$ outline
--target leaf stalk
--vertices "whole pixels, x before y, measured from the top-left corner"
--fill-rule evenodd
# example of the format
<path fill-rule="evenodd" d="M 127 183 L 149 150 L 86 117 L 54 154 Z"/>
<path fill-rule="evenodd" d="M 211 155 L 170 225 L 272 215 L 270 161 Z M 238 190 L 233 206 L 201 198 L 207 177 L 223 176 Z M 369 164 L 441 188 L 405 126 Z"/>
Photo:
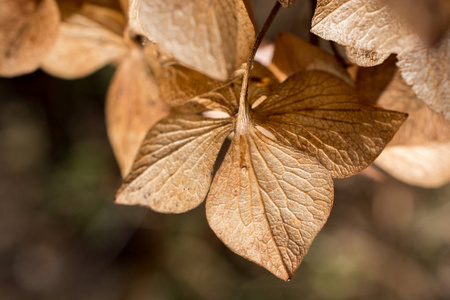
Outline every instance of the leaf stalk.
<path fill-rule="evenodd" d="M 246 67 L 244 73 L 239 102 L 238 121 L 237 120 L 238 126 L 243 124 L 243 128 L 249 122 L 250 114 L 250 107 L 247 100 L 248 96 L 248 87 L 249 77 L 255 55 L 264 37 L 271 25 L 275 17 L 281 8 L 281 4 L 277 1 L 276 2 L 270 13 L 257 36 L 252 50 L 249 56 Z"/>

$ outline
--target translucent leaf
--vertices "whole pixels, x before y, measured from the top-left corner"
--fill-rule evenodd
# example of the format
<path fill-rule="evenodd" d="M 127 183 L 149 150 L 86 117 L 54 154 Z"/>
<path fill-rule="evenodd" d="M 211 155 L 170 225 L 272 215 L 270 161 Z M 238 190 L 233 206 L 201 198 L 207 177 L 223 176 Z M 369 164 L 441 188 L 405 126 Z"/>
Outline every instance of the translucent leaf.
<path fill-rule="evenodd" d="M 279 33 L 275 42 L 275 50 L 272 62 L 277 69 L 284 75 L 283 80 L 292 75 L 301 71 L 309 71 L 314 70 L 323 71 L 334 75 L 342 79 L 348 84 L 353 85 L 353 81 L 341 64 L 337 61 L 335 57 L 320 48 L 303 41 L 299 38 L 289 33 Z"/>
<path fill-rule="evenodd" d="M 145 63 L 139 51 L 134 51 L 119 66 L 115 74 L 108 91 L 106 109 L 106 113 L 108 134 L 123 177 L 127 175 L 137 154 L 142 141 L 150 128 L 169 113 L 169 107 L 160 99 L 158 88 L 156 84 L 149 68 Z"/>
<path fill-rule="evenodd" d="M 402 53 L 398 57 L 399 61 L 398 64 L 400 68 L 402 76 L 418 96 L 435 111 L 444 115 L 450 121 L 450 76 L 449 72 L 450 60 L 450 31 L 446 37 L 434 48 L 417 48 L 409 52 Z"/>
<path fill-rule="evenodd" d="M 428 188 L 438 188 L 450 182 L 450 142 L 444 143 L 430 143 L 426 144 L 405 146 L 393 146 L 387 147 L 375 162 L 380 167 L 394 177 L 408 184 Z"/>
<path fill-rule="evenodd" d="M 226 81 L 232 77 L 234 71 L 240 67 L 248 57 L 255 39 L 254 29 L 242 0 L 214 0 L 210 1 L 196 0 L 191 1 L 179 0 L 164 1 L 164 2 L 149 0 L 134 0 L 130 7 L 130 18 L 137 21 L 130 24 L 132 30 L 145 35 L 150 40 L 157 43 L 164 49 L 172 53 L 175 58 L 185 64 L 217 80 Z"/>
<path fill-rule="evenodd" d="M 77 8 L 65 5 L 61 6 L 63 14 L 63 18 L 57 42 L 43 62 L 42 67 L 46 72 L 58 77 L 70 79 L 83 77 L 88 75 L 109 63 L 118 61 L 126 55 L 128 50 L 122 35 L 125 27 L 125 20 L 120 12 L 107 8 L 90 4 L 84 4 L 81 8 Z"/>

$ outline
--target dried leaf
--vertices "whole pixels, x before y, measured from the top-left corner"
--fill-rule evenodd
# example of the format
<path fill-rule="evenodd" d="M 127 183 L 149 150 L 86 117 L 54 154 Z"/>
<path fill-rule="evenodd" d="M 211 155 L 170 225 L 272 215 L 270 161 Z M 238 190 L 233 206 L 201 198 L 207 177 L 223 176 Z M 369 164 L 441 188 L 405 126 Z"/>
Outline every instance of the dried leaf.
<path fill-rule="evenodd" d="M 132 35 L 139 35 L 143 36 L 145 35 L 143 25 L 141 21 L 140 20 L 140 12 L 139 8 L 141 1 L 142 0 L 129 0 L 128 7 L 128 24 Z"/>
<path fill-rule="evenodd" d="M 389 145 L 413 145 L 424 144 L 430 142 L 445 142 L 450 141 L 450 122 L 446 120 L 443 116 L 433 112 L 430 108 L 417 98 L 410 86 L 407 85 L 397 72 L 392 81 L 380 97 L 377 104 L 384 108 L 409 113 L 408 119 L 399 130 Z"/>
<path fill-rule="evenodd" d="M 257 123 L 267 129 L 281 141 L 317 158 L 321 164 L 331 172 L 332 177 L 340 178 L 354 175 L 371 164 L 390 140 L 406 118 L 405 114 L 384 110 L 371 106 L 362 103 L 353 89 L 337 78 L 326 73 L 315 71 L 311 71 L 296 74 L 280 84 L 279 88 L 260 105 L 255 109 L 255 118 Z"/>
<path fill-rule="evenodd" d="M 119 3 L 121 8 L 125 15 L 126 16 L 128 17 L 128 15 L 130 3 L 131 0 L 119 0 Z"/>
<path fill-rule="evenodd" d="M 400 54 L 398 57 L 399 61 L 398 64 L 401 70 L 402 76 L 418 96 L 435 111 L 444 115 L 450 121 L 450 76 L 449 72 L 450 60 L 450 31 L 444 40 L 435 48 L 417 48 L 409 52 Z"/>
<path fill-rule="evenodd" d="M 57 37 L 59 26 L 59 13 L 55 0 L 4 0 L 1 5 L 0 16 L 0 76 L 12 77 L 32 72 L 38 68 L 41 62 L 55 43 Z"/>
<path fill-rule="evenodd" d="M 299 38 L 289 33 L 279 33 L 275 42 L 275 50 L 272 62 L 277 69 L 284 75 L 284 78 L 280 78 L 282 82 L 289 76 L 302 71 L 314 70 L 323 71 L 332 74 L 348 83 L 348 84 L 353 85 L 353 81 L 340 63 L 336 59 L 334 56 L 319 48 L 303 41 Z"/>
<path fill-rule="evenodd" d="M 113 32 L 120 36 L 123 36 L 124 29 L 126 26 L 126 20 L 124 14 L 118 9 L 111 7 L 98 4 L 98 5 L 91 3 L 93 0 L 90 0 L 81 4 L 75 11 L 73 6 L 60 4 L 60 8 L 62 16 L 62 20 L 65 20 L 71 17 L 72 14 L 80 14 L 86 18 L 91 20 L 112 32 Z"/>
<path fill-rule="evenodd" d="M 333 203 L 333 183 L 326 171 L 315 159 L 267 138 L 253 128 L 245 133 L 236 135 L 221 167 L 215 177 L 207 200 L 206 209 L 209 224 L 218 237 L 232 250 L 238 254 L 264 267 L 281 279 L 288 280 L 292 277 L 315 237 L 327 220 Z"/>
<path fill-rule="evenodd" d="M 359 68 L 357 74 L 356 83 L 357 89 L 360 95 L 363 96 L 366 103 L 371 104 L 376 104 L 380 96 L 392 80 L 395 73 L 398 69 L 395 64 L 397 60 L 393 55 L 383 63 L 377 66 L 369 68 Z M 390 108 L 394 110 L 403 111 L 402 109 L 398 109 Z"/>
<path fill-rule="evenodd" d="M 444 143 L 434 143 L 430 142 L 429 144 L 406 146 L 390 146 L 385 149 L 375 162 L 379 166 L 394 177 L 408 184 L 428 188 L 435 188 L 440 187 L 450 182 L 450 142 Z"/>
<path fill-rule="evenodd" d="M 253 105 L 261 96 L 266 96 L 272 91 L 279 85 L 279 81 L 270 70 L 259 63 L 254 61 L 253 68 L 249 80 L 250 85 L 248 89 L 248 99 L 249 105 Z M 242 80 L 236 81 L 236 86 L 235 93 L 239 95 L 241 87 Z"/>
<path fill-rule="evenodd" d="M 392 81 L 380 98 L 378 104 L 386 108 L 407 112 L 409 117 L 391 142 L 377 159 L 375 163 L 384 170 L 396 178 L 409 184 L 424 187 L 438 187 L 450 181 L 450 122 L 446 120 L 443 116 L 433 112 L 430 108 L 417 98 L 412 90 L 402 79 L 398 73 L 397 73 Z"/>
<path fill-rule="evenodd" d="M 354 82 L 356 82 L 359 70 L 361 69 L 358 65 L 352 64 L 345 69 L 353 81 Z"/>
<path fill-rule="evenodd" d="M 151 207 L 155 211 L 171 213 L 180 213 L 197 207 L 204 199 L 209 189 L 212 177 L 213 166 L 223 142 L 231 131 L 232 125 L 228 119 L 215 120 L 195 115 L 172 113 L 153 127 L 145 138 L 130 174 L 125 178 L 116 198 L 117 203 L 130 205 L 137 204 Z"/>
<path fill-rule="evenodd" d="M 366 1 L 358 0 L 319 0 L 317 6 L 311 31 L 326 39 L 330 39 L 350 47 L 349 53 L 356 59 L 356 63 L 367 66 L 380 63 L 392 53 L 397 53 L 403 78 L 411 85 L 418 96 L 436 111 L 442 113 L 450 120 L 450 114 L 449 94 L 450 80 L 448 74 L 448 67 L 450 63 L 449 47 L 450 39 L 449 32 L 436 48 L 425 48 L 423 43 L 407 23 L 399 16 L 397 12 L 380 0 L 370 0 Z"/>
<path fill-rule="evenodd" d="M 59 0 L 57 1 L 61 3 L 63 2 L 76 3 L 81 4 L 85 3 L 89 3 L 100 6 L 107 7 L 117 10 L 119 10 L 121 5 L 119 2 L 124 1 L 124 2 L 129 0 Z"/>
<path fill-rule="evenodd" d="M 138 152 L 141 143 L 150 128 L 169 113 L 169 107 L 160 99 L 158 88 L 154 80 L 149 68 L 145 63 L 139 50 L 137 50 L 131 53 L 119 66 L 115 74 L 108 91 L 106 109 L 106 113 L 108 134 L 123 177 L 127 175 Z"/>
<path fill-rule="evenodd" d="M 408 25 L 414 32 L 418 34 L 423 41 L 429 46 L 434 44 L 440 40 L 446 33 L 446 32 L 450 27 L 450 2 L 446 0 L 382 0 L 398 13 L 398 14 Z"/>
<path fill-rule="evenodd" d="M 333 197 L 331 175 L 353 174 L 371 162 L 388 142 L 405 117 L 404 114 L 387 111 L 359 103 L 354 89 L 332 75 L 322 72 L 312 71 L 293 75 L 274 90 L 267 70 L 255 68 L 256 81 L 251 79 L 249 93 L 253 97 L 268 96 L 262 103 L 253 107 L 249 103 L 258 103 L 254 98 L 248 99 L 247 105 L 237 107 L 237 97 L 242 79 L 238 77 L 215 90 L 184 100 L 188 108 L 177 107 L 178 112 L 174 112 L 151 129 L 142 145 L 131 171 L 119 191 L 116 198 L 119 203 L 146 205 L 158 211 L 177 213 L 196 207 L 205 197 L 211 184 L 211 190 L 207 200 L 207 214 L 211 227 L 230 249 L 261 265 L 285 281 L 291 278 L 310 246 L 313 239 L 325 222 L 330 212 Z M 212 184 L 211 179 L 212 168 L 223 141 L 231 131 L 235 132 L 233 142 Z M 230 110 L 229 117 L 218 119 L 210 119 L 197 115 L 198 109 L 191 104 L 196 103 L 200 106 L 213 103 L 225 111 Z M 303 132 L 294 129 L 286 139 L 289 125 L 305 121 L 308 127 L 324 140 L 316 144 L 317 136 L 302 137 Z M 333 150 L 339 155 L 351 157 L 343 162 L 323 158 Z M 188 83 L 191 77 L 175 72 L 175 77 L 180 76 L 183 85 Z M 303 149 L 300 139 L 316 147 Z M 340 170 L 337 164 L 346 164 Z M 277 120 L 285 124 L 274 124 Z"/>
<path fill-rule="evenodd" d="M 226 83 L 221 82 L 210 78 L 196 71 L 177 64 L 161 66 L 161 74 L 158 78 L 159 86 L 164 99 L 170 106 L 188 106 L 186 102 L 189 102 L 189 109 L 199 112 L 203 112 L 209 110 L 220 110 L 226 112 L 230 115 L 234 115 L 237 109 L 239 96 L 241 90 L 242 76 L 242 72 L 236 72 L 237 74 L 233 79 Z M 279 82 L 269 70 L 258 63 L 255 63 L 249 80 L 251 84 L 248 91 L 250 101 L 250 105 L 260 97 L 269 93 Z"/>
<path fill-rule="evenodd" d="M 58 77 L 70 79 L 82 77 L 86 76 L 109 63 L 116 62 L 125 56 L 128 50 L 126 45 L 122 36 L 125 26 L 125 20 L 123 16 L 120 12 L 107 8 L 90 4 L 84 4 L 81 8 L 77 9 L 69 6 L 61 6 L 63 17 L 57 43 L 44 61 L 42 67 L 47 72 Z"/>
<path fill-rule="evenodd" d="M 130 19 L 136 18 L 136 22 L 130 23 L 131 29 L 146 36 L 150 40 L 157 43 L 164 49 L 172 53 L 175 58 L 185 64 L 217 80 L 227 81 L 248 57 L 255 38 L 254 29 L 242 0 L 214 0 L 210 1 L 196 0 L 191 1 L 177 0 L 162 2 L 147 0 L 133 0 L 130 6 Z"/>
<path fill-rule="evenodd" d="M 347 58 L 354 64 L 365 67 L 369 67 L 378 65 L 385 61 L 390 54 L 388 53 L 379 53 L 375 51 L 371 50 L 367 50 L 350 47 L 345 47 Z"/>
<path fill-rule="evenodd" d="M 193 99 L 193 103 L 200 107 L 199 111 L 210 110 L 218 110 L 222 109 L 229 113 L 235 110 L 237 106 L 237 100 L 231 103 L 222 96 L 229 87 L 229 83 L 223 83 L 213 79 L 201 73 L 180 65 L 175 64 L 162 67 L 161 75 L 157 77 L 163 99 L 171 106 L 180 106 L 185 105 L 187 101 Z"/>
<path fill-rule="evenodd" d="M 384 60 L 379 57 L 387 58 L 392 53 L 399 53 L 410 50 L 421 44 L 420 41 L 416 35 L 409 30 L 407 24 L 399 18 L 399 16 L 382 2 L 378 0 L 318 0 L 312 23 L 311 31 L 325 39 L 329 40 L 333 40 L 343 45 L 362 50 L 361 55 L 366 55 L 363 53 L 373 53 L 376 62 L 380 63 Z"/>

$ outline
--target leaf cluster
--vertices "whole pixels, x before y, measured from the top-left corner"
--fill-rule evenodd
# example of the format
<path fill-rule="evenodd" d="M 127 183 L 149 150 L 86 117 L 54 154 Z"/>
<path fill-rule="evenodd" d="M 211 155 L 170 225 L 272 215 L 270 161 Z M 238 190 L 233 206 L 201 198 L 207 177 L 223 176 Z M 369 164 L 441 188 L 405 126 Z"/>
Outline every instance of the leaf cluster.
<path fill-rule="evenodd" d="M 312 24 L 312 32 L 346 46 L 348 59 L 359 66 L 378 66 L 374 68 L 353 68 L 353 75 L 332 55 L 289 34 L 281 33 L 275 43 L 275 52 L 270 66 L 253 63 L 254 52 L 263 36 L 255 37 L 249 2 L 240 0 L 175 0 L 163 2 L 144 0 L 120 1 L 121 7 L 100 5 L 91 1 L 19 0 L 2 3 L 0 31 L 0 76 L 15 76 L 41 68 L 52 75 L 69 79 L 86 76 L 108 63 L 116 64 L 117 69 L 107 94 L 106 113 L 108 133 L 124 179 L 116 197 L 117 203 L 146 206 L 162 213 L 181 213 L 195 208 L 206 199 L 206 212 L 209 224 L 218 237 L 234 252 L 262 266 L 280 278 L 288 280 L 293 276 L 315 237 L 326 222 L 333 204 L 333 178 L 343 178 L 357 174 L 374 162 L 387 145 L 387 149 L 376 162 L 380 167 L 410 183 L 425 182 L 427 186 L 435 186 L 450 180 L 450 174 L 432 176 L 437 164 L 436 155 L 449 157 L 448 88 L 449 35 L 441 29 L 427 45 L 403 19 L 394 6 L 388 6 L 380 0 L 344 0 L 318 1 Z M 407 117 L 396 110 L 410 113 L 411 117 L 395 138 L 395 134 Z M 418 156 L 432 168 L 422 168 L 411 158 Z M 443 116 L 438 115 L 417 99 L 417 95 Z M 399 72 L 389 56 L 397 53 Z M 276 6 L 290 7 L 294 1 L 281 1 Z M 224 158 L 218 158 L 221 149 L 226 153 Z M 442 29 L 449 25 L 440 19 Z"/>

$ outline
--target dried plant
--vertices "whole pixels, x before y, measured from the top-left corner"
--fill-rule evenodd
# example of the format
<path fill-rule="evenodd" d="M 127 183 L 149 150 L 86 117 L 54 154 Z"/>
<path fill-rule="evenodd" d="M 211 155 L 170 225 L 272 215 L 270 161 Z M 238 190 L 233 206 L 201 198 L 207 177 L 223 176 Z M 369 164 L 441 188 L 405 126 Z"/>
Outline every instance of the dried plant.
<path fill-rule="evenodd" d="M 206 199 L 206 212 L 209 224 L 218 237 L 234 252 L 264 267 L 281 279 L 288 280 L 293 276 L 315 237 L 326 222 L 332 207 L 334 195 L 332 178 L 345 178 L 356 174 L 369 166 L 386 149 L 375 163 L 394 176 L 411 184 L 438 186 L 449 181 L 450 119 L 448 66 L 449 60 L 448 12 L 436 19 L 436 32 L 429 28 L 418 30 L 403 15 L 398 0 L 388 5 L 380 0 L 318 0 L 312 23 L 312 32 L 346 46 L 348 59 L 358 66 L 379 66 L 371 68 L 353 67 L 352 75 L 335 56 L 288 33 L 279 33 L 272 62 L 268 67 L 254 62 L 255 53 L 281 6 L 288 7 L 295 1 L 277 1 L 259 34 L 256 38 L 248 1 L 236 0 L 177 0 L 162 2 L 147 0 L 119 1 L 123 10 L 86 1 L 58 1 L 43 0 L 1 1 L 0 75 L 13 76 L 33 71 L 40 66 L 48 73 L 67 79 L 83 77 L 110 63 L 118 66 L 107 95 L 106 114 L 108 133 L 124 179 L 116 197 L 116 203 L 146 206 L 156 211 L 168 213 L 181 213 L 195 208 Z M 406 119 L 407 113 L 411 115 L 395 138 L 394 135 Z M 396 59 L 387 57 L 397 53 L 399 69 L 394 64 Z M 444 9 L 449 7 L 438 0 L 432 0 Z M 224 159 L 218 157 L 221 149 L 227 150 Z M 232 144 L 223 143 L 228 137 Z"/>

